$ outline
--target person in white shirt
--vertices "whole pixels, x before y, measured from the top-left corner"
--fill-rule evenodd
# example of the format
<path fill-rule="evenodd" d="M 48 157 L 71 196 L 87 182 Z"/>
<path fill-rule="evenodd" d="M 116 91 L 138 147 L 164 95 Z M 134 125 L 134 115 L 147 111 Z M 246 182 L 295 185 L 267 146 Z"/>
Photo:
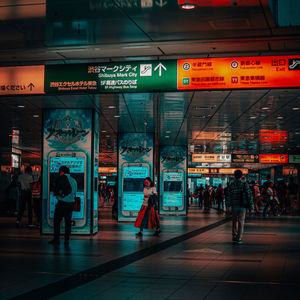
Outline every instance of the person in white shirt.
<path fill-rule="evenodd" d="M 18 183 L 20 184 L 21 192 L 20 210 L 18 214 L 16 222 L 16 226 L 19 227 L 27 204 L 28 212 L 28 226 L 32 226 L 32 202 L 31 185 L 33 181 L 32 175 L 32 171 L 31 167 L 27 166 L 25 170 L 25 173 L 21 174 L 18 179 Z"/>

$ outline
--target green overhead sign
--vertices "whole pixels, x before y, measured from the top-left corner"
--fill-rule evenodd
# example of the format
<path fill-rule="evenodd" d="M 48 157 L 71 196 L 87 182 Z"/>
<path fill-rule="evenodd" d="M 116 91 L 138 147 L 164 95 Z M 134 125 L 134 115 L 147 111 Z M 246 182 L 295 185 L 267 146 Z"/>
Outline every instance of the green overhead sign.
<path fill-rule="evenodd" d="M 80 64 L 60 65 L 46 66 L 45 71 L 45 93 L 88 93 L 137 92 L 144 92 L 177 90 L 177 60 L 169 60 L 167 61 L 154 61 L 132 62 L 125 62 L 90 64 Z"/>

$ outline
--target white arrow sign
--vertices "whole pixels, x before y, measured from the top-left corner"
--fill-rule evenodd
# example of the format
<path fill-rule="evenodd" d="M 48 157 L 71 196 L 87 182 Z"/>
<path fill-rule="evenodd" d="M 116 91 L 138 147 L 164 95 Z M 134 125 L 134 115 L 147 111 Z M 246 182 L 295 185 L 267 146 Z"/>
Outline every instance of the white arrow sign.
<path fill-rule="evenodd" d="M 160 0 L 158 3 L 158 1 L 154 1 L 156 2 L 154 3 L 160 7 L 164 7 L 163 6 L 167 5 L 167 1 Z"/>
<path fill-rule="evenodd" d="M 158 68 L 159 70 L 159 77 L 161 77 L 162 73 L 162 69 L 164 69 L 166 71 L 167 70 L 165 66 L 161 63 L 159 63 L 154 69 L 155 72 Z"/>

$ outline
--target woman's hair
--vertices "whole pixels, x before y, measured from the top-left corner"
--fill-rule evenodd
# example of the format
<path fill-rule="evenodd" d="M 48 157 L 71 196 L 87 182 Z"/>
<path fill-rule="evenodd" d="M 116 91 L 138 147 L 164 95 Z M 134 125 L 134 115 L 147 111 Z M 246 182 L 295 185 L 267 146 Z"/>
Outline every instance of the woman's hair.
<path fill-rule="evenodd" d="M 145 180 L 148 180 L 150 183 L 150 187 L 154 187 L 154 183 L 150 177 L 146 177 Z"/>

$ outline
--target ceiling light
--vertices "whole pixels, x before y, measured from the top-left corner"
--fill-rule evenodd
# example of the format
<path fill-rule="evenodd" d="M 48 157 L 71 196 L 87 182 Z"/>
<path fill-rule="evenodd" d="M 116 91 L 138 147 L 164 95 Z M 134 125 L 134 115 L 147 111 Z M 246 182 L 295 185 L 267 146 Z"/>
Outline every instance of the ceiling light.
<path fill-rule="evenodd" d="M 192 10 L 198 7 L 198 3 L 197 5 L 198 0 L 178 0 L 178 4 L 181 9 L 188 10 Z"/>
<path fill-rule="evenodd" d="M 38 114 L 34 114 L 33 117 L 35 118 L 39 118 L 39 115 Z"/>
<path fill-rule="evenodd" d="M 107 138 L 111 137 L 109 136 L 111 135 L 106 135 Z"/>
<path fill-rule="evenodd" d="M 256 119 L 256 116 L 250 116 L 250 119 Z"/>
<path fill-rule="evenodd" d="M 170 136 L 165 136 L 165 138 L 170 138 Z"/>
<path fill-rule="evenodd" d="M 166 131 L 166 133 L 171 133 L 171 131 Z"/>
<path fill-rule="evenodd" d="M 104 133 L 108 132 L 105 130 L 100 131 L 103 133 Z"/>
<path fill-rule="evenodd" d="M 295 111 L 300 109 L 299 107 L 294 107 L 291 109 Z"/>
<path fill-rule="evenodd" d="M 277 119 L 283 119 L 285 117 L 279 116 L 277 116 Z"/>
<path fill-rule="evenodd" d="M 114 118 L 119 118 L 121 116 L 119 115 L 114 115 Z"/>
<path fill-rule="evenodd" d="M 16 107 L 21 108 L 25 108 L 25 106 L 23 105 L 19 105 Z"/>
<path fill-rule="evenodd" d="M 108 106 L 109 109 L 113 109 L 117 107 L 113 105 L 112 105 Z"/>
<path fill-rule="evenodd" d="M 263 107 L 260 109 L 264 110 L 268 110 L 270 108 L 268 107 Z"/>
<path fill-rule="evenodd" d="M 281 145 L 279 146 L 282 148 L 285 146 Z"/>

